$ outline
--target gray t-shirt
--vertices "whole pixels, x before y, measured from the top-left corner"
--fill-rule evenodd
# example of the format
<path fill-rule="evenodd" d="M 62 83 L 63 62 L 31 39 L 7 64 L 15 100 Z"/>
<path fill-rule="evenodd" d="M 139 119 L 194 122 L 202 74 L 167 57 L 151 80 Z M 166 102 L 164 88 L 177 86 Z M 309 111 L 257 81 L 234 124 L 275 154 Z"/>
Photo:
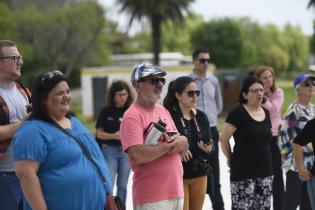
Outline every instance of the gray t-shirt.
<path fill-rule="evenodd" d="M 12 88 L 8 89 L 5 88 L 0 86 L 0 95 L 2 96 L 6 103 L 9 109 L 9 119 L 10 123 L 14 123 L 24 118 L 23 117 L 27 115 L 26 106 L 28 104 L 28 100 L 26 96 L 19 91 L 15 84 Z M 14 161 L 12 149 L 12 143 L 8 148 L 6 155 L 4 157 L 0 159 L 0 171 L 3 172 L 13 172 L 14 170 Z"/>

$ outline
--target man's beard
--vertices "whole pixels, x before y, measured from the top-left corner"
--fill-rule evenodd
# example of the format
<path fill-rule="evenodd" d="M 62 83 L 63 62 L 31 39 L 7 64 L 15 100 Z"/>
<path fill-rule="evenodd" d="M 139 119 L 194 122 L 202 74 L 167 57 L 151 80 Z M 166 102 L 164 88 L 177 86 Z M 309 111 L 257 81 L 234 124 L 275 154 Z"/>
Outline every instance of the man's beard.
<path fill-rule="evenodd" d="M 161 98 L 161 94 L 154 93 L 156 92 L 154 91 L 153 90 L 151 94 L 150 92 L 145 90 L 141 90 L 140 95 L 141 93 L 142 97 L 146 102 L 157 103 L 157 101 Z"/>

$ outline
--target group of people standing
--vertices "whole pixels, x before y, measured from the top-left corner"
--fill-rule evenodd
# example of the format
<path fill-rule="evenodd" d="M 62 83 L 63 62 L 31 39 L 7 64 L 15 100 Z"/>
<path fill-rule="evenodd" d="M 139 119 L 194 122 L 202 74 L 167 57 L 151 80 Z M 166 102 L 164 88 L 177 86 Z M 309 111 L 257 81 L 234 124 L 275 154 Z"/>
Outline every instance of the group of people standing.
<path fill-rule="evenodd" d="M 0 204 L 2 210 L 29 209 L 37 210 L 58 209 L 104 209 L 107 194 L 112 194 L 112 183 L 117 183 L 117 195 L 126 203 L 126 189 L 131 167 L 134 172 L 133 181 L 133 197 L 134 209 L 183 209 L 201 209 L 207 191 L 217 209 L 223 209 L 223 198 L 215 192 L 221 187 L 217 182 L 219 176 L 214 176 L 219 160 L 212 157 L 218 153 L 216 134 L 212 130 L 216 124 L 216 114 L 209 122 L 207 114 L 195 108 L 200 95 L 215 97 L 221 100 L 221 94 L 208 95 L 209 87 L 201 91 L 197 80 L 192 77 L 181 77 L 170 86 L 169 100 L 165 100 L 165 107 L 156 103 L 160 99 L 165 80 L 166 72 L 159 66 L 144 63 L 135 68 L 131 76 L 131 82 L 137 94 L 136 100 L 134 101 L 129 85 L 122 81 L 115 81 L 110 87 L 107 98 L 108 106 L 102 110 L 97 121 L 95 139 L 70 110 L 71 94 L 67 79 L 60 70 L 55 70 L 39 74 L 35 80 L 31 92 L 16 80 L 20 77 L 23 59 L 14 42 L 7 40 L 0 40 L 0 176 Z M 162 121 L 166 130 L 153 145 L 144 145 L 144 132 L 152 123 Z M 209 53 L 203 52 L 208 58 L 195 58 L 196 65 L 207 67 L 209 60 Z M 207 82 L 219 87 L 216 79 L 209 77 Z M 218 101 L 217 111 L 222 110 L 222 101 Z M 211 175 L 211 188 L 208 187 L 208 175 Z M 209 103 L 209 97 L 202 106 L 207 107 Z M 209 163 L 209 158 L 213 158 L 215 163 Z M 203 68 L 204 76 L 207 69 Z"/>
<path fill-rule="evenodd" d="M 101 110 L 97 120 L 95 139 L 70 110 L 71 96 L 67 78 L 58 70 L 42 73 L 36 79 L 31 92 L 16 81 L 21 75 L 22 58 L 14 42 L 0 39 L 0 208 L 6 210 L 32 209 L 36 210 L 55 209 L 102 210 L 106 203 L 106 194 L 112 194 L 112 184 L 117 183 L 117 195 L 126 203 L 127 187 L 130 170 L 134 171 L 132 191 L 134 210 L 170 209 L 179 210 L 201 210 L 205 199 L 205 194 L 209 195 L 214 210 L 221 210 L 225 209 L 220 187 L 219 160 L 219 141 L 230 168 L 230 176 L 232 209 L 260 210 L 271 208 L 271 195 L 273 195 L 273 209 L 291 210 L 299 207 L 304 210 L 315 208 L 314 199 L 315 180 L 314 157 L 314 148 L 315 106 L 310 101 L 315 92 L 315 77 L 308 74 L 298 75 L 294 81 L 294 88 L 297 94 L 297 100 L 291 104 L 282 119 L 281 110 L 284 100 L 284 91 L 275 86 L 275 77 L 273 69 L 267 66 L 258 67 L 253 75 L 244 79 L 239 95 L 239 102 L 228 114 L 220 136 L 217 127 L 217 116 L 222 110 L 222 100 L 219 82 L 213 74 L 208 73 L 209 53 L 203 49 L 196 49 L 192 55 L 193 70 L 191 74 L 179 77 L 169 83 L 168 90 L 162 105 L 158 104 L 165 82 L 166 71 L 159 66 L 146 63 L 138 65 L 131 74 L 131 83 L 136 93 L 135 100 L 128 83 L 120 80 L 113 82 L 109 88 L 106 100 L 108 105 Z M 284 189 L 282 169 L 283 165 L 286 173 L 286 184 Z M 147 141 L 148 136 L 157 139 L 153 141 Z M 231 144 L 232 135 L 234 140 L 233 150 Z"/>
<path fill-rule="evenodd" d="M 109 89 L 107 98 L 108 106 L 101 110 L 96 124 L 96 137 L 101 145 L 104 156 L 109 166 L 113 184 L 117 182 L 117 194 L 125 201 L 128 176 L 130 172 L 126 164 L 127 154 L 133 173 L 133 186 L 132 190 L 134 209 L 174 209 L 195 210 L 202 209 L 206 193 L 209 194 L 214 210 L 224 210 L 223 198 L 220 191 L 218 149 L 219 134 L 216 127 L 217 116 L 222 110 L 222 99 L 218 80 L 212 74 L 208 74 L 209 53 L 205 50 L 199 49 L 193 53 L 194 72 L 190 75 L 180 77 L 170 83 L 162 106 L 156 103 L 161 97 L 162 89 L 165 83 L 166 72 L 159 66 L 144 63 L 138 66 L 132 71 L 131 82 L 137 94 L 135 102 L 130 105 L 130 101 L 133 97 L 127 83 L 121 80 L 113 82 Z M 145 134 L 152 123 L 156 123 L 160 121 L 164 122 L 167 130 L 171 134 L 164 133 L 157 145 L 145 145 Z"/>
<path fill-rule="evenodd" d="M 275 87 L 275 78 L 273 68 L 266 66 L 262 66 L 257 68 L 253 75 L 244 79 L 239 96 L 239 103 L 234 109 L 229 112 L 220 137 L 221 147 L 231 169 L 231 187 L 232 209 L 270 209 L 271 199 L 271 194 L 273 197 L 273 209 L 282 210 L 295 210 L 299 205 L 300 209 L 307 210 L 315 209 L 314 178 L 314 135 L 312 131 L 315 128 L 311 119 L 314 119 L 314 105 L 311 100 L 315 93 L 315 77 L 305 73 L 298 75 L 293 82 L 293 86 L 297 96 L 296 100 L 290 105 L 282 118 L 281 114 L 281 110 L 284 100 L 284 95 L 283 90 Z M 233 135 L 235 144 L 232 152 L 230 141 Z M 284 186 L 283 169 L 284 169 L 286 182 Z"/>

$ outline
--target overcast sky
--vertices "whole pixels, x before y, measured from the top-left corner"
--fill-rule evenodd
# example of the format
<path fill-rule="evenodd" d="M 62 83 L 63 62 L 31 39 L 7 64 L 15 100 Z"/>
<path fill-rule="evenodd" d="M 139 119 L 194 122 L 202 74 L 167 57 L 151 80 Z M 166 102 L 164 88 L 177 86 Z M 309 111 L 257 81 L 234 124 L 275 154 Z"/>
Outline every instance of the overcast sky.
<path fill-rule="evenodd" d="M 307 7 L 309 0 L 195 0 L 195 3 L 191 4 L 191 10 L 203 16 L 206 21 L 214 17 L 241 17 L 248 16 L 262 24 L 273 23 L 282 28 L 288 22 L 296 26 L 300 26 L 303 32 L 308 35 L 313 34 L 313 21 L 315 18 L 315 10 L 312 8 L 307 10 Z M 127 29 L 127 24 L 128 16 L 122 14 L 118 14 L 118 7 L 115 0 L 98 0 L 104 5 L 107 10 L 107 17 L 119 22 L 120 29 L 126 31 Z M 140 29 L 139 24 L 133 24 L 132 30 L 135 31 Z"/>

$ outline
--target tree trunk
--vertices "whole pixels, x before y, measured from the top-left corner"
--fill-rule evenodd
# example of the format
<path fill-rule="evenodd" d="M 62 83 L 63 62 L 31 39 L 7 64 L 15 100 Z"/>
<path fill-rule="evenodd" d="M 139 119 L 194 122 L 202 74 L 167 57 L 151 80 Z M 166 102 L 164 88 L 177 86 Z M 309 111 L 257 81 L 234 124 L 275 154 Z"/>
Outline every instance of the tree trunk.
<path fill-rule="evenodd" d="M 153 15 L 152 18 L 151 22 L 152 30 L 152 42 L 154 58 L 154 64 L 159 65 L 159 61 L 160 61 L 159 57 L 161 45 L 161 20 L 160 16 L 156 15 Z"/>

